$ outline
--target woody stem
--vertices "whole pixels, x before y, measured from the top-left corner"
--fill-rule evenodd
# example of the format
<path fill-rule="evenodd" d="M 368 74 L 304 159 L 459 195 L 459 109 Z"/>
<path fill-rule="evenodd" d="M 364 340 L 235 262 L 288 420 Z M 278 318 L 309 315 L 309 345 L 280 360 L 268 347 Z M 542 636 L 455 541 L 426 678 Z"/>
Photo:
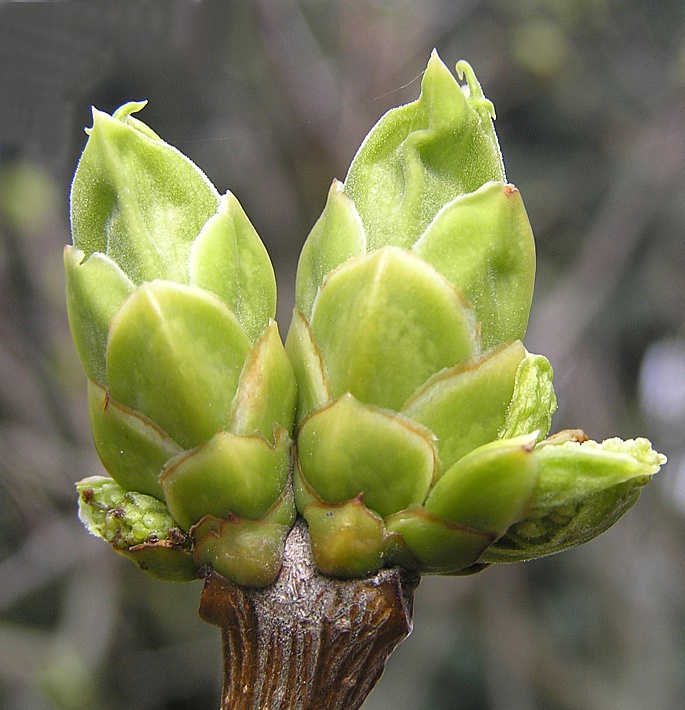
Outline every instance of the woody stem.
<path fill-rule="evenodd" d="M 210 570 L 206 576 L 200 607 L 201 618 L 221 628 L 223 647 L 223 669 L 222 710 L 353 710 L 359 708 L 379 679 L 390 654 L 411 631 L 413 594 L 419 579 L 399 568 L 385 569 L 368 578 L 356 580 L 339 580 L 321 576 L 314 567 L 306 524 L 299 519 L 287 538 L 283 567 L 275 583 L 264 589 L 241 588 Z"/>

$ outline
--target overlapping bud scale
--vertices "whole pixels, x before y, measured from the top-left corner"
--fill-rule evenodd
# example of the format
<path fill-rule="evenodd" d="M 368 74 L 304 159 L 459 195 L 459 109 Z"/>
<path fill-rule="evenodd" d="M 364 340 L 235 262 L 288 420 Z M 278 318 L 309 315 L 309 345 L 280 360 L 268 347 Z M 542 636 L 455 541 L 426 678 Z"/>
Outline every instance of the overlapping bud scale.
<path fill-rule="evenodd" d="M 545 441 L 556 405 L 550 363 L 542 356 L 528 353 L 522 343 L 533 293 L 535 257 L 532 231 L 518 190 L 507 182 L 493 126 L 494 112 L 468 64 L 461 62 L 456 71 L 467 80 L 462 88 L 434 53 L 424 74 L 420 99 L 384 115 L 358 150 L 344 184 L 333 182 L 323 213 L 304 246 L 298 268 L 295 310 L 286 345 L 298 382 L 295 492 L 298 510 L 308 520 L 316 563 L 322 572 L 339 576 L 361 576 L 395 563 L 426 573 L 461 574 L 479 570 L 491 562 L 531 558 L 581 543 L 605 529 L 626 509 L 663 460 L 644 440 L 597 444 L 576 433 Z"/>
<path fill-rule="evenodd" d="M 90 477 L 79 483 L 80 516 L 88 528 L 161 579 L 191 579 L 205 564 L 242 586 L 270 585 L 280 570 L 285 537 L 298 511 L 308 522 L 315 562 L 322 573 L 342 577 L 366 576 L 384 566 L 399 565 L 422 573 L 467 574 L 492 564 L 538 557 L 586 542 L 615 522 L 665 460 L 645 439 L 593 442 L 575 429 L 546 438 L 556 406 L 550 362 L 523 347 L 534 285 L 536 248 L 519 191 L 507 181 L 493 125 L 494 111 L 468 63 L 456 65 L 461 85 L 434 52 L 424 73 L 420 98 L 383 116 L 362 144 L 343 183 L 334 180 L 323 212 L 304 245 L 298 266 L 295 310 L 284 348 L 274 321 L 276 289 L 272 266 L 261 241 L 234 195 L 219 193 L 195 165 L 132 115 L 145 105 L 130 102 L 110 116 L 95 110 L 92 129 L 72 186 L 72 245 L 65 248 L 68 314 L 76 348 L 88 378 L 89 413 L 96 449 L 109 477 Z"/>
<path fill-rule="evenodd" d="M 280 567 L 283 542 L 295 516 L 290 473 L 291 436 L 296 393 L 294 376 L 274 321 L 276 294 L 274 274 L 266 250 L 235 197 L 230 192 L 221 197 L 197 167 L 131 115 L 145 104 L 126 104 L 112 116 L 94 110 L 94 123 L 72 187 L 72 225 L 74 245 L 65 248 L 68 312 L 76 348 L 88 376 L 89 413 L 96 449 L 114 483 L 97 481 L 84 487 L 89 501 L 81 500 L 82 519 L 93 532 L 102 534 L 89 511 L 116 511 L 112 486 L 135 493 L 137 509 L 156 511 L 163 504 L 177 525 L 150 532 L 142 565 L 159 576 L 172 579 L 192 574 L 204 564 L 212 564 L 220 573 L 242 584 L 256 586 L 271 583 Z M 177 541 L 180 534 L 188 544 L 175 545 L 177 568 L 170 564 L 169 535 Z M 119 508 L 123 527 L 129 507 Z M 136 545 L 122 547 L 135 558 Z M 193 564 L 187 562 L 192 548 Z"/>

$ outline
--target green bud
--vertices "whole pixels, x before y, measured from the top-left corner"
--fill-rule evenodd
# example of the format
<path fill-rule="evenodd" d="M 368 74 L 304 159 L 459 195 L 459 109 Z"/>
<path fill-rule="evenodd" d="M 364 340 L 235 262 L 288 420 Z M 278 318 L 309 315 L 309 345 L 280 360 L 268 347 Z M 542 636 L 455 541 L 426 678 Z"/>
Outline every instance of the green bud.
<path fill-rule="evenodd" d="M 388 112 L 369 133 L 354 159 L 344 184 L 333 182 L 325 208 L 303 248 L 297 273 L 296 306 L 286 345 L 298 383 L 297 438 L 294 489 L 297 508 L 308 521 L 317 565 L 324 573 L 344 577 L 366 575 L 385 565 L 399 564 L 423 573 L 460 574 L 481 570 L 492 562 L 537 556 L 586 541 L 616 520 L 663 461 L 647 444 L 559 444 L 546 439 L 556 407 L 551 366 L 544 356 L 528 353 L 522 344 L 532 299 L 535 265 L 533 236 L 519 191 L 507 183 L 493 126 L 494 110 L 467 63 L 457 65 L 463 88 L 434 52 L 424 73 L 419 100 Z"/>
<path fill-rule="evenodd" d="M 458 64 L 460 76 L 466 75 L 467 85 L 462 88 L 434 51 L 423 76 L 419 100 L 392 110 L 383 116 L 363 142 L 352 163 L 345 181 L 345 192 L 354 204 L 366 231 L 369 250 L 389 244 L 410 248 L 419 239 L 440 209 L 460 195 L 472 193 L 489 181 L 504 181 L 505 172 L 492 122 L 495 116 L 493 104 L 486 99 L 471 67 L 465 61 Z"/>
<path fill-rule="evenodd" d="M 207 563 L 214 549 L 222 570 L 238 583 L 260 586 L 280 564 L 284 534 L 294 521 L 294 498 L 288 474 L 296 391 L 295 376 L 275 325 L 276 289 L 274 273 L 265 248 L 236 198 L 230 192 L 222 197 L 194 164 L 131 115 L 145 104 L 127 104 L 110 116 L 94 109 L 94 122 L 72 186 L 71 211 L 74 245 L 65 249 L 68 312 L 76 349 L 88 377 L 90 418 L 97 453 L 117 488 L 130 496 L 154 496 L 155 503 L 185 536 L 194 528 L 193 544 L 205 552 L 185 556 L 195 567 Z M 269 574 L 258 572 L 258 558 L 244 541 L 232 552 L 231 565 L 225 563 L 225 552 L 217 552 L 215 539 L 228 540 L 225 530 L 251 530 L 239 537 L 269 551 L 262 561 Z M 158 541 L 141 540 L 135 543 L 127 535 L 125 549 L 151 570 L 169 554 Z M 220 521 L 207 542 L 196 527 L 205 517 Z"/>
<path fill-rule="evenodd" d="M 77 485 L 79 500 L 79 517 L 88 531 L 110 543 L 116 551 L 131 559 L 141 568 L 157 578 L 169 581 L 190 581 L 196 578 L 195 567 L 191 554 L 189 540 L 179 528 L 164 504 L 152 496 L 125 490 L 109 477 L 93 476 L 82 480 Z"/>
<path fill-rule="evenodd" d="M 251 587 L 261 587 L 270 585 L 274 582 L 281 568 L 283 549 L 289 526 L 262 520 L 241 519 L 231 515 L 226 519 L 219 519 L 212 516 L 205 516 L 191 531 L 193 542 L 193 553 L 197 566 L 211 565 L 218 573 L 240 585 Z"/>
<path fill-rule="evenodd" d="M 505 536 L 499 539 L 482 557 L 485 562 L 508 562 L 531 559 L 561 551 L 588 541 L 607 529 L 629 508 L 636 502 L 642 488 L 666 461 L 666 457 L 654 451 L 649 441 L 643 438 L 624 441 L 614 438 L 599 443 L 587 439 L 581 431 L 561 432 L 536 446 L 534 454 L 540 465 L 540 475 L 535 487 L 528 514 L 510 527 Z"/>
<path fill-rule="evenodd" d="M 84 252 L 76 247 L 67 245 L 64 252 L 67 293 L 67 308 L 75 346 L 85 371 L 91 381 L 105 385 L 107 381 L 105 365 L 105 354 L 110 322 L 123 303 L 135 289 L 134 284 L 113 261 L 99 253 L 93 254 L 86 262 Z"/>
<path fill-rule="evenodd" d="M 532 233 L 520 194 L 514 186 L 500 182 L 488 182 L 474 192 L 460 196 L 445 204 L 412 248 L 417 255 L 433 266 L 451 282 L 456 285 L 473 306 L 478 319 L 484 348 L 489 349 L 515 339 L 522 339 L 526 329 L 533 290 L 535 269 L 535 253 Z"/>
<path fill-rule="evenodd" d="M 311 320 L 312 333 L 326 365 L 333 397 L 349 392 L 362 401 L 397 410 L 421 383 L 437 371 L 466 360 L 479 346 L 471 310 L 454 287 L 429 266 L 407 251 L 394 247 L 387 247 L 347 262 L 328 274 L 315 302 Z"/>
<path fill-rule="evenodd" d="M 207 178 L 193 163 L 174 148 L 163 141 L 150 129 L 131 115 L 143 109 L 147 102 L 130 102 L 121 107 L 111 116 L 93 108 L 93 127 L 87 130 L 89 138 L 75 174 L 71 194 L 71 219 L 73 243 L 88 257 L 95 253 L 103 254 L 116 263 L 136 285 L 160 277 L 186 284 L 189 280 L 188 265 L 191 248 L 202 227 L 216 211 L 219 203 L 219 195 Z"/>
<path fill-rule="evenodd" d="M 111 321 L 106 352 L 108 383 L 112 398 L 152 419 L 184 448 L 194 447 L 228 425 L 231 403 L 236 392 L 240 374 L 251 348 L 250 342 L 235 316 L 224 303 L 212 294 L 197 287 L 177 284 L 166 281 L 154 281 L 140 285 Z"/>
<path fill-rule="evenodd" d="M 276 447 L 272 445 L 260 435 L 237 435 L 223 430 L 198 447 L 182 453 L 167 462 L 161 475 L 161 483 L 169 510 L 184 529 L 188 529 L 206 515 L 224 518 L 235 516 L 260 520 L 280 496 L 286 485 L 289 473 L 290 440 L 286 432 L 280 429 Z"/>
<path fill-rule="evenodd" d="M 428 428 L 436 437 L 440 459 L 445 469 L 450 467 L 475 448 L 496 439 L 507 418 L 506 403 L 513 402 L 516 374 L 526 358 L 525 349 L 520 341 L 516 341 L 483 356 L 476 356 L 458 366 L 442 370 L 428 379 L 420 386 L 401 410 L 402 414 Z"/>
<path fill-rule="evenodd" d="M 95 448 L 105 469 L 124 489 L 142 492 L 162 500 L 164 496 L 158 477 L 166 461 L 182 452 L 182 448 L 151 420 L 140 413 L 112 400 L 107 390 L 99 384 L 88 381 L 88 399 L 90 420 Z"/>
<path fill-rule="evenodd" d="M 347 502 L 333 506 L 315 502 L 307 506 L 305 517 L 309 527 L 312 544 L 312 551 L 316 566 L 324 574 L 352 577 L 365 577 L 382 566 L 384 553 L 386 534 L 382 519 L 367 508 L 360 499 L 356 498 Z"/>
<path fill-rule="evenodd" d="M 434 486 L 424 504 L 426 511 L 445 520 L 460 523 L 474 529 L 492 533 L 495 538 L 499 537 L 514 523 L 518 522 L 530 507 L 533 491 L 539 476 L 540 462 L 533 452 L 537 432 L 514 439 L 493 441 L 469 453 L 452 466 Z"/>
<path fill-rule="evenodd" d="M 303 424 L 299 432 L 297 443 L 298 464 L 304 478 L 324 501 L 340 503 L 363 494 L 364 505 L 384 516 L 424 500 L 438 472 L 438 459 L 430 432 L 390 412 L 360 403 L 349 392 L 328 406 L 315 411 Z"/>
<path fill-rule="evenodd" d="M 385 523 L 388 531 L 395 534 L 399 539 L 394 549 L 391 546 L 388 558 L 388 563 L 401 564 L 411 569 L 416 569 L 424 574 L 458 574 L 472 567 L 479 559 L 481 555 L 493 541 L 493 537 L 488 533 L 470 528 L 459 523 L 454 523 L 432 515 L 422 507 L 416 506 L 398 512 L 386 518 Z"/>

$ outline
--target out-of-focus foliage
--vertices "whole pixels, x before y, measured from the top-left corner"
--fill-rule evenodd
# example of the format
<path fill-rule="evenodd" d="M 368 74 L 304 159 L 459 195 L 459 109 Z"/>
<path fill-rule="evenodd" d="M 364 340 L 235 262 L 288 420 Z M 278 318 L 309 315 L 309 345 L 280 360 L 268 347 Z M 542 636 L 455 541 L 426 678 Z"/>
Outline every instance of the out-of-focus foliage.
<path fill-rule="evenodd" d="M 148 710 L 214 709 L 218 704 L 219 638 L 195 616 L 200 586 L 164 584 L 149 580 L 85 535 L 74 515 L 74 480 L 101 472 L 87 429 L 83 377 L 68 338 L 61 267 L 62 246 L 68 239 L 67 194 L 92 104 L 109 113 L 127 99 L 150 99 L 147 121 L 204 169 L 219 189 L 235 192 L 270 250 L 279 280 L 279 322 L 289 322 L 298 250 L 323 206 L 332 177 L 343 178 L 357 145 L 385 109 L 418 96 L 418 77 L 433 46 L 448 64 L 467 58 L 498 108 L 497 126 L 510 180 L 521 189 L 537 240 L 538 276 L 526 346 L 551 358 L 562 408 L 555 416 L 555 430 L 581 424 L 592 437 L 648 435 L 671 463 L 616 528 L 584 548 L 545 560 L 487 571 L 474 578 L 424 580 L 417 594 L 414 635 L 399 648 L 365 707 L 486 710 L 592 710 L 599 708 L 678 710 L 685 705 L 685 578 L 685 280 L 685 5 L 680 1 L 592 0 L 457 1 L 303 0 L 222 2 L 218 0 L 113 0 L 108 3 L 6 3 L 0 4 L 0 470 L 0 708 L 13 710 L 138 708 Z"/>

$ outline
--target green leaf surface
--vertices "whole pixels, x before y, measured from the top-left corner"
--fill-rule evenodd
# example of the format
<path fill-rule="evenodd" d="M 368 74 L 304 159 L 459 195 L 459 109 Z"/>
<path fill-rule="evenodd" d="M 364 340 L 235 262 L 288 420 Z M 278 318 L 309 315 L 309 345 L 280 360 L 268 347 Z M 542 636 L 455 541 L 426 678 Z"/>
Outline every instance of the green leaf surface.
<path fill-rule="evenodd" d="M 295 522 L 297 515 L 293 485 L 289 476 L 286 484 L 279 498 L 260 519 L 266 522 L 273 523 L 286 526 L 289 530 Z"/>
<path fill-rule="evenodd" d="M 523 339 L 526 330 L 533 293 L 535 270 L 535 248 L 533 234 L 519 192 L 514 186 L 499 182 L 488 182 L 473 193 L 457 197 L 442 208 L 413 247 L 414 252 L 433 266 L 460 290 L 472 304 L 482 329 L 483 348 L 490 349 L 512 340 Z"/>
<path fill-rule="evenodd" d="M 463 458 L 447 470 L 432 490 L 425 504 L 426 511 L 440 518 L 486 532 L 498 538 L 514 523 L 519 521 L 529 509 L 534 489 L 538 479 L 540 465 L 532 451 L 538 436 L 534 433 L 514 439 L 495 441 L 480 447 Z"/>
<path fill-rule="evenodd" d="M 328 503 L 342 503 L 362 495 L 365 506 L 384 517 L 415 503 L 423 503 L 437 472 L 438 460 L 430 432 L 398 415 L 362 404 L 348 393 L 332 404 L 312 414 L 303 424 L 297 440 L 298 459 L 303 476 L 322 500 Z"/>
<path fill-rule="evenodd" d="M 296 420 L 298 424 L 309 412 L 331 400 L 332 398 L 322 354 L 313 338 L 309 323 L 296 307 L 293 314 L 285 345 L 286 352 L 292 365 L 297 384 L 297 397 Z"/>
<path fill-rule="evenodd" d="M 426 382 L 405 405 L 401 413 L 431 430 L 437 436 L 437 446 L 444 471 L 472 450 L 495 439 L 504 422 L 514 388 L 516 372 L 525 355 L 525 349 L 519 340 L 491 353 L 471 360 L 454 368 L 442 371 Z"/>
<path fill-rule="evenodd" d="M 190 283 L 213 292 L 221 298 L 237 317 L 251 341 L 255 341 L 275 315 L 276 307 L 276 285 L 274 273 L 268 254 L 256 231 L 235 196 L 228 191 L 221 199 L 217 213 L 206 222 L 192 246 L 189 262 Z"/>
<path fill-rule="evenodd" d="M 361 220 L 352 202 L 344 193 L 342 183 L 334 179 L 328 194 L 327 202 L 323 212 L 312 229 L 303 247 L 298 264 L 296 283 L 296 302 L 299 309 L 308 319 L 311 315 L 311 310 L 319 288 L 326 274 L 350 258 L 363 255 L 366 250 L 366 238 Z"/>
<path fill-rule="evenodd" d="M 74 177 L 71 194 L 71 218 L 73 242 L 87 257 L 96 252 L 105 254 L 115 261 L 136 285 L 159 277 L 187 284 L 190 247 L 205 223 L 216 211 L 220 196 L 203 173 L 187 158 L 174 148 L 159 139 L 156 134 L 129 114 L 142 110 L 145 103 L 128 103 L 111 116 L 93 108 L 93 127 L 87 131 L 90 136 Z"/>
<path fill-rule="evenodd" d="M 198 579 L 197 568 L 190 550 L 181 548 L 175 543 L 169 540 L 159 540 L 148 542 L 125 549 L 113 548 L 120 554 L 127 558 L 152 577 L 160 581 L 173 582 L 189 582 Z"/>
<path fill-rule="evenodd" d="M 354 202 L 366 231 L 369 250 L 388 244 L 410 247 L 419 238 L 440 208 L 458 195 L 475 191 L 487 181 L 504 180 L 504 169 L 492 122 L 494 111 L 492 105 L 484 96 L 472 69 L 465 63 L 460 63 L 459 70 L 466 75 L 467 85 L 463 89 L 434 51 L 422 79 L 420 98 L 410 104 L 391 110 L 382 117 L 363 142 L 352 163 L 345 181 L 345 192 Z"/>
<path fill-rule="evenodd" d="M 285 541 L 289 528 L 285 526 L 261 521 L 245 520 L 233 516 L 228 520 L 221 520 L 208 516 L 193 529 L 192 534 L 194 542 L 193 551 L 197 566 L 208 564 L 220 574 L 236 584 L 247 587 L 266 587 L 274 582 L 281 568 Z"/>
<path fill-rule="evenodd" d="M 504 563 L 530 560 L 561 552 L 585 543 L 607 530 L 636 502 L 640 495 L 642 487 L 650 479 L 646 477 L 631 480 L 592 494 L 575 504 L 542 511 L 511 526 L 504 536 L 487 549 L 479 561 L 486 563 Z"/>
<path fill-rule="evenodd" d="M 492 536 L 436 517 L 419 507 L 414 507 L 401 511 L 385 520 L 386 529 L 401 536 L 414 559 L 420 573 L 427 574 L 454 574 L 466 569 L 476 562 L 492 540 Z"/>
<path fill-rule="evenodd" d="M 293 489 L 296 506 L 298 511 L 304 511 L 307 505 L 313 502 L 323 502 L 318 494 L 304 477 L 302 473 L 299 461 L 299 457 L 294 457 L 293 476 Z"/>
<path fill-rule="evenodd" d="M 134 285 L 117 265 L 104 255 L 96 253 L 86 260 L 83 251 L 73 246 L 66 246 L 64 252 L 68 317 L 75 346 L 83 367 L 89 379 L 104 385 L 106 381 L 105 355 L 109 324 L 114 315 L 134 289 Z"/>
<path fill-rule="evenodd" d="M 534 507 L 538 510 L 547 510 L 578 503 L 590 495 L 634 479 L 642 480 L 655 474 L 666 461 L 665 457 L 653 450 L 649 441 L 644 438 L 631 439 L 624 441 L 617 438 L 608 439 L 600 443 L 591 440 L 581 441 L 566 441 L 556 445 L 553 437 L 536 446 L 535 455 L 540 461 L 541 473 L 535 492 Z"/>
<path fill-rule="evenodd" d="M 88 381 L 88 409 L 95 448 L 104 467 L 123 489 L 141 492 L 163 500 L 164 495 L 158 479 L 164 465 L 171 458 L 181 453 L 181 447 L 148 418 L 110 398 L 109 394 L 101 385 Z"/>
<path fill-rule="evenodd" d="M 478 343 L 472 313 L 456 289 L 429 266 L 409 252 L 395 247 L 385 247 L 363 257 L 351 260 L 328 275 L 314 305 L 311 327 L 313 336 L 322 353 L 334 398 L 350 391 L 359 401 L 398 411 L 410 395 L 434 373 L 464 361 L 477 351 Z"/>
<path fill-rule="evenodd" d="M 155 281 L 139 287 L 118 312 L 111 325 L 107 351 L 107 377 L 112 397 L 124 405 L 140 412 L 152 420 L 184 448 L 189 448 L 209 439 L 219 430 L 228 428 L 232 401 L 243 365 L 251 349 L 251 344 L 234 315 L 216 296 L 199 288 L 165 281 Z"/>
<path fill-rule="evenodd" d="M 653 450 L 649 441 L 643 438 L 625 441 L 615 438 L 599 443 L 586 439 L 581 431 L 573 430 L 560 433 L 538 444 L 533 455 L 540 460 L 540 477 L 534 493 L 533 505 L 529 515 L 509 528 L 505 534 L 482 557 L 481 562 L 511 562 L 532 559 L 559 552 L 585 543 L 603 532 L 616 522 L 637 500 L 642 488 L 666 461 L 665 457 Z"/>
<path fill-rule="evenodd" d="M 540 462 L 540 477 L 534 492 L 533 505 L 529 514 L 512 526 L 482 557 L 481 562 L 516 562 L 554 554 L 587 542 L 612 526 L 637 500 L 643 487 L 666 461 L 666 457 L 656 452 L 646 438 L 623 440 L 615 438 L 598 443 L 587 439 L 580 430 L 561 431 L 535 447 L 534 455 Z"/>
<path fill-rule="evenodd" d="M 240 436 L 227 432 L 219 432 L 207 442 L 195 449 L 183 453 L 169 461 L 160 479 L 169 510 L 185 531 L 207 514 L 224 519 L 232 515 L 250 519 L 260 519 L 280 497 L 288 479 L 291 441 L 282 429 L 281 434 L 274 447 L 260 436 Z"/>
<path fill-rule="evenodd" d="M 275 429 L 280 426 L 291 435 L 297 396 L 297 386 L 293 370 L 281 340 L 276 322 L 272 320 L 253 348 L 244 365 L 232 405 L 230 420 L 230 430 L 235 434 L 248 435 L 257 432 L 272 444 L 274 443 Z"/>
<path fill-rule="evenodd" d="M 526 434 L 536 430 L 540 432 L 540 438 L 544 438 L 549 431 L 553 415 L 557 407 L 557 401 L 553 386 L 553 371 L 548 359 L 541 355 L 527 353 L 521 362 L 516 373 L 514 390 L 504 423 L 497 438 L 507 439 Z"/>
<path fill-rule="evenodd" d="M 383 565 L 384 531 L 383 521 L 375 515 L 357 498 L 339 505 L 312 503 L 306 507 L 303 514 L 308 523 L 311 541 L 312 552 L 317 569 L 323 574 L 338 577 L 365 577 L 375 572 Z"/>

